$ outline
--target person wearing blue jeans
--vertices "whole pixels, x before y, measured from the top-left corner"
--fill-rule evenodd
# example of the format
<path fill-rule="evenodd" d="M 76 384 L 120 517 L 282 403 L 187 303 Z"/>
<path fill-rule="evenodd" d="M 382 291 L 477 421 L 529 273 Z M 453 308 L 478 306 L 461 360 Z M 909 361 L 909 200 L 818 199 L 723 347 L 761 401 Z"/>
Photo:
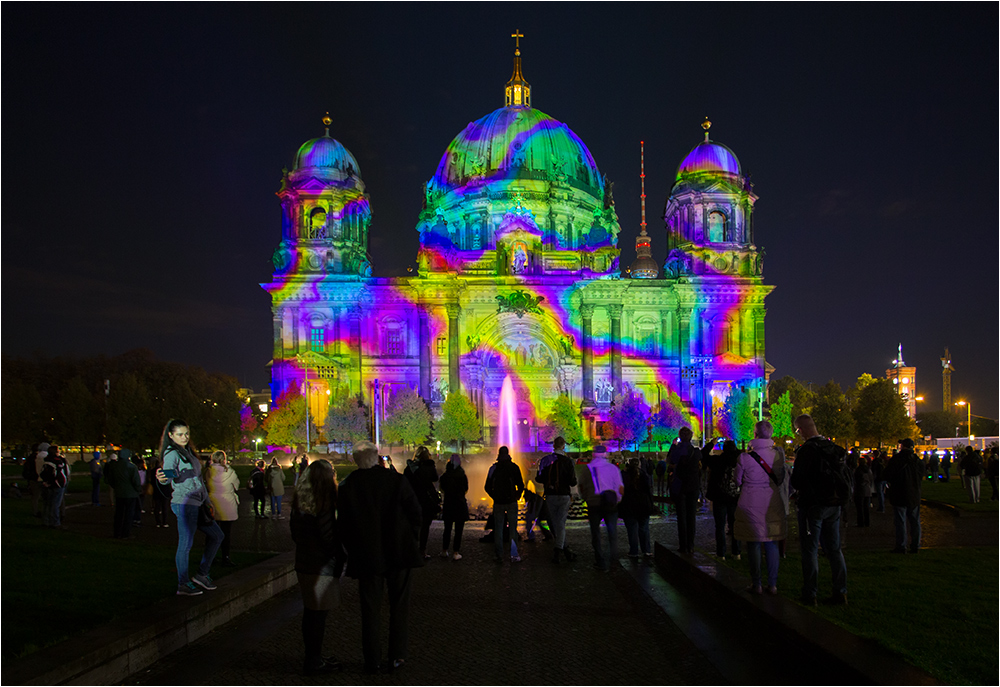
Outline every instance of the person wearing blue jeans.
<path fill-rule="evenodd" d="M 60 509 L 65 493 L 65 487 L 53 487 L 43 486 L 41 491 L 43 503 L 42 517 L 44 526 L 56 528 L 61 526 L 61 518 Z"/>
<path fill-rule="evenodd" d="M 766 556 L 768 580 L 768 590 L 776 590 L 780 559 L 777 541 L 756 542 L 750 541 L 746 543 L 751 580 L 751 587 L 758 590 L 762 589 L 761 563 L 762 546 Z"/>
<path fill-rule="evenodd" d="M 798 491 L 798 523 L 802 559 L 801 563 L 803 579 L 802 602 L 807 605 L 816 605 L 818 586 L 818 550 L 821 542 L 831 565 L 832 581 L 832 594 L 828 602 L 835 605 L 847 605 L 846 584 L 846 563 L 840 547 L 840 521 L 843 504 L 831 504 L 824 489 L 823 466 L 832 469 L 839 465 L 845 472 L 844 479 L 847 484 L 850 476 L 843 458 L 846 451 L 819 434 L 812 417 L 804 413 L 794 420 L 795 431 L 805 440 L 798 452 L 791 478 L 791 486 Z"/>
<path fill-rule="evenodd" d="M 825 554 L 830 562 L 832 578 L 832 598 L 836 601 L 846 598 L 846 563 L 840 547 L 840 528 L 841 506 L 814 506 L 799 510 L 799 533 L 801 546 L 803 582 L 802 599 L 808 603 L 815 603 L 818 590 L 818 550 L 821 543 Z"/>
<path fill-rule="evenodd" d="M 209 578 L 209 574 L 212 563 L 224 537 L 222 531 L 217 522 L 213 520 L 205 524 L 198 524 L 199 505 L 191 505 L 171 504 L 171 508 L 177 518 L 179 540 L 175 558 L 178 577 L 178 588 L 185 587 L 190 584 L 192 579 L 196 580 Z M 205 548 L 199 565 L 198 572 L 193 578 L 189 576 L 189 557 L 194 541 L 195 532 L 199 530 L 206 534 Z"/>
<path fill-rule="evenodd" d="M 221 529 L 214 519 L 199 524 L 199 511 L 203 504 L 211 502 L 203 480 L 201 462 L 190 446 L 190 429 L 185 421 L 173 418 L 166 424 L 161 441 L 161 455 L 162 467 L 156 471 L 156 479 L 163 484 L 172 483 L 171 509 L 177 517 L 178 531 L 178 545 L 175 559 L 178 579 L 177 596 L 195 596 L 217 588 L 209 574 L 210 568 L 224 537 Z M 205 549 L 196 575 L 189 576 L 188 561 L 196 529 L 206 533 Z"/>
<path fill-rule="evenodd" d="M 525 488 L 520 468 L 512 460 L 507 446 L 501 446 L 498 450 L 497 460 L 490 469 L 485 485 L 486 492 L 494 501 L 494 537 L 496 560 L 498 564 L 503 563 L 503 547 L 504 521 L 509 524 L 511 562 L 520 562 L 516 543 L 518 510 L 517 503 L 523 494 Z"/>

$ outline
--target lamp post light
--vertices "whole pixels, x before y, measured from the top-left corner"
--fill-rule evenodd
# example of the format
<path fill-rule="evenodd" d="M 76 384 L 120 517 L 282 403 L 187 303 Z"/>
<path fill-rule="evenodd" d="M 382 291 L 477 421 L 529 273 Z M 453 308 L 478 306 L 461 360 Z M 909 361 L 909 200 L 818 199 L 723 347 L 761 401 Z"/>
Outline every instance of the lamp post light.
<path fill-rule="evenodd" d="M 258 453 L 259 455 L 259 444 L 261 441 L 261 437 L 260 439 L 259 437 L 254 439 L 255 449 L 255 455 L 256 457 Z"/>
<path fill-rule="evenodd" d="M 967 424 L 968 436 L 970 444 L 974 438 L 971 428 L 971 402 L 963 401 L 958 402 L 953 405 L 960 406 L 965 406 L 967 409 Z"/>

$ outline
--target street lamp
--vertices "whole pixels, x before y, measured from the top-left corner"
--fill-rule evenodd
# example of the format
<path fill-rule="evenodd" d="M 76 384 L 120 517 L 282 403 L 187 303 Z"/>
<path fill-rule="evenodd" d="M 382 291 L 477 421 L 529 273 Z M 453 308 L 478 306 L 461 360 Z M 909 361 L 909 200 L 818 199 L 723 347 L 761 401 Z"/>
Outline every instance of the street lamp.
<path fill-rule="evenodd" d="M 970 443 L 974 438 L 971 429 L 971 402 L 959 401 L 953 405 L 960 406 L 966 406 L 967 410 L 967 422 L 968 436 Z"/>
<path fill-rule="evenodd" d="M 255 454 L 259 453 L 259 444 L 261 441 L 261 437 L 260 439 L 259 437 L 254 439 L 255 447 Z"/>

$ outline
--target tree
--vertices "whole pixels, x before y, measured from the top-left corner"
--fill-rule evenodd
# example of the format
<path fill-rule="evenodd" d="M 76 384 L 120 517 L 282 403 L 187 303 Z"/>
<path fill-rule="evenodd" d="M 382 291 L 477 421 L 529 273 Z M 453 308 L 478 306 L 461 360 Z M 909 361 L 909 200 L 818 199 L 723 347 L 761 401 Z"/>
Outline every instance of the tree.
<path fill-rule="evenodd" d="M 658 446 L 663 443 L 671 442 L 676 436 L 679 429 L 686 425 L 685 415 L 678 399 L 674 397 L 661 400 L 660 404 L 650 418 L 652 427 L 651 438 Z"/>
<path fill-rule="evenodd" d="M 444 443 L 459 442 L 461 446 L 461 451 L 464 455 L 466 441 L 474 441 L 480 438 L 481 434 L 479 418 L 474 405 L 468 397 L 459 393 L 449 393 L 442 407 L 442 418 L 435 423 L 435 432 L 436 438 Z"/>
<path fill-rule="evenodd" d="M 56 426 L 60 442 L 67 446 L 71 442 L 80 446 L 80 452 L 82 457 L 84 444 L 97 444 L 102 439 L 100 409 L 94 395 L 79 376 L 75 376 L 67 382 L 59 394 L 58 411 L 56 419 Z"/>
<path fill-rule="evenodd" d="M 290 447 L 294 447 L 296 444 L 306 442 L 306 400 L 299 391 L 297 385 L 292 385 L 279 396 L 264 422 L 263 427 L 267 432 L 269 444 Z M 310 437 L 316 437 L 315 430 L 310 418 Z"/>
<path fill-rule="evenodd" d="M 794 437 L 793 418 L 793 409 L 789 391 L 785 391 L 778 400 L 770 405 L 770 419 L 773 429 L 773 435 L 775 439 L 790 439 Z"/>
<path fill-rule="evenodd" d="M 431 416 L 426 403 L 415 390 L 408 389 L 397 392 L 390 400 L 386 407 L 386 417 L 382 425 L 383 438 L 390 444 L 399 443 L 407 446 L 424 443 L 431 431 Z"/>
<path fill-rule="evenodd" d="M 255 416 L 251 407 L 247 403 L 242 403 L 240 411 L 240 428 L 241 434 L 240 443 L 242 447 L 251 444 L 255 439 L 259 438 L 258 431 L 260 424 Z"/>
<path fill-rule="evenodd" d="M 789 392 L 793 418 L 804 413 L 809 413 L 814 402 L 814 395 L 812 391 L 793 377 L 787 376 L 769 382 L 768 387 L 769 402 L 773 403 L 782 396 L 785 392 Z"/>
<path fill-rule="evenodd" d="M 901 438 L 908 438 L 918 436 L 915 423 L 907 416 L 904 402 L 889 379 L 877 379 L 866 385 L 861 389 L 853 412 L 858 436 L 880 447 L 887 441 L 894 442 Z"/>
<path fill-rule="evenodd" d="M 141 379 L 131 373 L 126 373 L 112 380 L 112 389 L 107 401 L 108 415 L 108 437 L 112 442 L 135 450 L 144 447 L 156 447 L 159 441 L 161 429 L 154 413 L 148 389 Z"/>
<path fill-rule="evenodd" d="M 573 446 L 582 451 L 585 437 L 581 425 L 577 408 L 567 395 L 562 394 L 553 403 L 546 419 L 547 428 L 544 439 L 550 444 L 558 436 L 562 436 L 568 445 Z"/>
<path fill-rule="evenodd" d="M 844 444 L 855 438 L 855 421 L 848 405 L 846 397 L 841 388 L 834 380 L 830 381 L 816 392 L 812 415 L 819 433 L 833 441 Z"/>
<path fill-rule="evenodd" d="M 17 381 L 9 381 L 5 379 L 2 389 L 3 427 L 3 443 L 20 443 L 31 445 L 45 439 L 45 407 L 41 396 L 34 384 Z"/>
<path fill-rule="evenodd" d="M 929 411 L 916 414 L 916 419 L 921 435 L 936 438 L 944 438 L 955 437 L 959 422 L 954 412 L 945 411 Z"/>
<path fill-rule="evenodd" d="M 647 439 L 650 410 L 642 396 L 631 389 L 626 388 L 621 395 L 617 396 L 611 412 L 611 417 L 610 421 L 620 448 L 623 441 L 637 446 Z"/>
<path fill-rule="evenodd" d="M 353 443 L 370 438 L 369 425 L 369 412 L 359 397 L 343 396 L 337 402 L 330 405 L 323 428 L 327 440 L 332 442 Z"/>
<path fill-rule="evenodd" d="M 733 385 L 719 414 L 719 427 L 723 435 L 742 446 L 753 438 L 756 419 L 746 391 L 743 387 Z"/>

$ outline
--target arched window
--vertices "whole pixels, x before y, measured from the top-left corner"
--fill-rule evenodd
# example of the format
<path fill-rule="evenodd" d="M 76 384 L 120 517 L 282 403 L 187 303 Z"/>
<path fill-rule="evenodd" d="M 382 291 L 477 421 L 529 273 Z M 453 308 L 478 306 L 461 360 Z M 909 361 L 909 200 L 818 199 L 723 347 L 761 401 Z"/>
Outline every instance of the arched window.
<path fill-rule="evenodd" d="M 309 219 L 309 225 L 307 229 L 307 238 L 314 239 L 320 237 L 325 228 L 327 217 L 326 212 L 323 208 L 317 207 L 310 212 Z"/>
<path fill-rule="evenodd" d="M 722 212 L 714 211 L 708 215 L 708 232 L 709 242 L 716 243 L 726 242 L 727 238 L 727 221 L 725 216 Z"/>

